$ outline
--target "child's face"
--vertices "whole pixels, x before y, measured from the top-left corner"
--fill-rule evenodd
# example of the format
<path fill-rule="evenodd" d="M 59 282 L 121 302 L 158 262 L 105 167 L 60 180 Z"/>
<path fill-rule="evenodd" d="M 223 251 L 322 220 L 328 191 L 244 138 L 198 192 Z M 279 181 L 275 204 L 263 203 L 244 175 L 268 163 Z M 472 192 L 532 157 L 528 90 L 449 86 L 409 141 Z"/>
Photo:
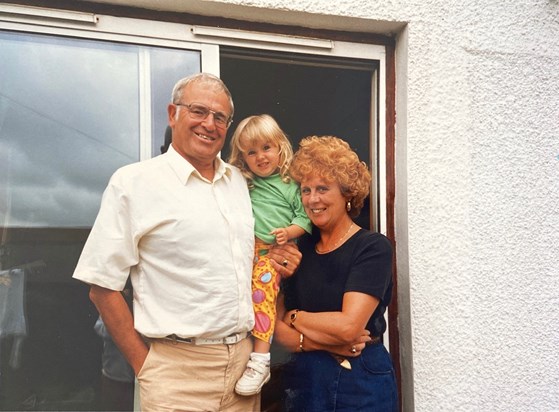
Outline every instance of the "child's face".
<path fill-rule="evenodd" d="M 267 177 L 277 172 L 279 161 L 279 147 L 276 145 L 269 142 L 264 143 L 259 143 L 253 146 L 247 147 L 245 151 L 243 151 L 243 159 L 251 171 L 256 175 L 260 177 Z"/>

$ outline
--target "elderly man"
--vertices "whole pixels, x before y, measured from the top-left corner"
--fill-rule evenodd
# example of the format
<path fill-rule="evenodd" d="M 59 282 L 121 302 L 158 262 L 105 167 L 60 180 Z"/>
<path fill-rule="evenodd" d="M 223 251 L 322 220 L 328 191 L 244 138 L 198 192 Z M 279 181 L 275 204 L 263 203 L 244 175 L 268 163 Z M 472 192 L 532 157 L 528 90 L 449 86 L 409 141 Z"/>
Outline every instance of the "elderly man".
<path fill-rule="evenodd" d="M 94 302 L 115 342 L 134 370 L 140 385 L 141 406 L 144 411 L 253 411 L 261 409 L 259 395 L 245 397 L 235 394 L 234 386 L 244 370 L 252 348 L 251 340 L 247 339 L 254 324 L 251 300 L 251 275 L 254 240 L 251 206 L 246 183 L 239 171 L 219 158 L 234 111 L 231 95 L 224 83 L 215 76 L 203 73 L 182 79 L 175 85 L 168 111 L 173 140 L 167 152 L 155 158 L 123 167 L 114 173 L 104 194 L 99 213 L 73 276 L 91 285 L 90 298 Z M 276 247 L 271 253 L 275 266 L 284 275 L 292 274 L 302 257 L 295 246 Z M 134 291 L 134 317 L 120 293 L 129 275 Z"/>

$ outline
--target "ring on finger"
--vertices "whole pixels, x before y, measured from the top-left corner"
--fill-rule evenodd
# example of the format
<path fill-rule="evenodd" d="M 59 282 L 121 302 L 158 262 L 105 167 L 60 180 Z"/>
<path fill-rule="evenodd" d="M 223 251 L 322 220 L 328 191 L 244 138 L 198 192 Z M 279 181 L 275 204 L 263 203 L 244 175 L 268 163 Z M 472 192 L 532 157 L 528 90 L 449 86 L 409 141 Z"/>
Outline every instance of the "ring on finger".
<path fill-rule="evenodd" d="M 282 263 L 283 268 L 284 267 L 287 267 L 288 263 L 289 263 L 287 259 L 284 259 Z"/>
<path fill-rule="evenodd" d="M 351 353 L 354 354 L 358 351 L 357 350 L 355 346 L 352 346 L 350 350 Z"/>

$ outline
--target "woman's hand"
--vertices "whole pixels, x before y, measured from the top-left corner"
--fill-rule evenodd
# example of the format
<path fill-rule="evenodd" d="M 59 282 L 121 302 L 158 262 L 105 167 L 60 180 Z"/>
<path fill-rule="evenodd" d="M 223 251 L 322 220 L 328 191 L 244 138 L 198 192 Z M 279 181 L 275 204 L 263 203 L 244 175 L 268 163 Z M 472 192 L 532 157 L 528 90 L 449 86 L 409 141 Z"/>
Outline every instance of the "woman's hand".
<path fill-rule="evenodd" d="M 268 255 L 271 259 L 271 263 L 275 270 L 283 277 L 289 277 L 295 272 L 300 263 L 302 255 L 295 244 L 289 242 L 283 245 L 275 245 L 269 250 Z"/>
<path fill-rule="evenodd" d="M 350 345 L 345 344 L 341 345 L 329 346 L 329 352 L 338 355 L 345 357 L 355 357 L 360 356 L 362 352 L 368 343 L 372 340 L 370 337 L 370 332 L 367 330 L 363 330 L 363 334 L 353 343 Z"/>
<path fill-rule="evenodd" d="M 304 350 L 307 351 L 319 350 L 329 352 L 337 358 L 341 360 L 345 358 L 357 357 L 361 355 L 368 343 L 371 342 L 370 333 L 368 330 L 363 330 L 361 335 L 356 340 L 356 341 L 350 344 L 328 345 L 322 344 L 306 337 L 304 337 Z M 288 330 L 293 331 L 294 335 L 298 335 L 297 331 L 292 328 L 285 326 Z M 292 339 L 299 338 L 299 336 L 296 336 Z M 300 347 L 292 345 L 297 349 Z M 282 325 L 286 325 L 283 322 Z"/>

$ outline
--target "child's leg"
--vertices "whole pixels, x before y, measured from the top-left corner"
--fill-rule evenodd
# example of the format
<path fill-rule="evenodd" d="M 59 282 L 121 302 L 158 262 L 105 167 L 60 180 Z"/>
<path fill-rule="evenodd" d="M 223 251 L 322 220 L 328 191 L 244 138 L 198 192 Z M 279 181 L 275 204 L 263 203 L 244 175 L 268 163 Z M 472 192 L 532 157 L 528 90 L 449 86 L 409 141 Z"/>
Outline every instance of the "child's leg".
<path fill-rule="evenodd" d="M 254 338 L 254 347 L 253 351 L 250 356 L 251 360 L 262 363 L 269 367 L 270 362 L 271 358 L 270 353 L 270 343 L 257 338 Z"/>
<path fill-rule="evenodd" d="M 238 394 L 245 395 L 252 395 L 260 392 L 262 387 L 270 378 L 270 347 L 276 319 L 276 304 L 279 287 L 279 276 L 272 266 L 267 255 L 267 248 L 263 251 L 257 245 L 252 280 L 253 304 L 255 315 L 255 326 L 253 330 L 254 342 L 254 350 L 251 354 L 246 370 L 237 383 L 235 389 Z"/>
<path fill-rule="evenodd" d="M 254 341 L 254 349 L 253 351 L 257 353 L 269 353 L 270 351 L 270 343 L 257 338 Z"/>
<path fill-rule="evenodd" d="M 252 282 L 252 291 L 253 307 L 255 315 L 255 326 L 253 332 L 255 338 L 255 351 L 260 353 L 269 352 L 270 345 L 275 327 L 277 298 L 279 291 L 279 285 L 280 277 L 273 267 L 267 254 L 268 249 L 262 250 L 257 248 L 253 269 Z"/>

